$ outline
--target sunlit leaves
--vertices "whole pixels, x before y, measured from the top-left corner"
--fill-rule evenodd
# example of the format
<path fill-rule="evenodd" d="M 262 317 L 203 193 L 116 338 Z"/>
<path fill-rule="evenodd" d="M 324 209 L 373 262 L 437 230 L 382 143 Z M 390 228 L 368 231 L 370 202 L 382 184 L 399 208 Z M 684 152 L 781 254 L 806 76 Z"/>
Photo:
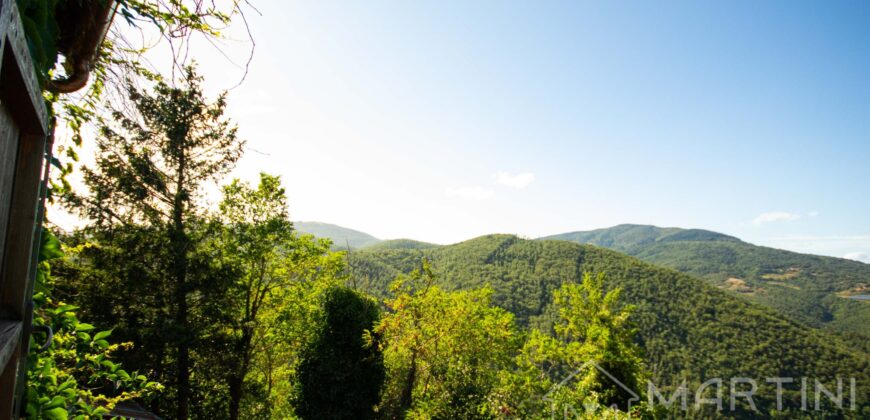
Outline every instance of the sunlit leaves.
<path fill-rule="evenodd" d="M 491 290 L 485 289 L 469 291 L 446 292 L 436 286 L 428 262 L 424 260 L 422 267 L 407 277 L 401 277 L 392 285 L 393 297 L 385 301 L 389 310 L 376 331 L 382 335 L 384 352 L 389 378 L 381 410 L 389 415 L 405 414 L 412 418 L 453 416 L 473 418 L 483 416 L 491 410 L 489 405 L 499 370 L 507 368 L 518 343 L 512 315 L 491 304 Z"/>

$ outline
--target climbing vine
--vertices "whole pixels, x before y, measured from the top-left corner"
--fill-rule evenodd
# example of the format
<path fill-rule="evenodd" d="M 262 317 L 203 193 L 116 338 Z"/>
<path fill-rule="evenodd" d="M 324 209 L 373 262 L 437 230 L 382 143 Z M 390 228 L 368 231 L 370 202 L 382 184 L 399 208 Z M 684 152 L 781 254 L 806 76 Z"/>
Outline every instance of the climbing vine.
<path fill-rule="evenodd" d="M 52 282 L 50 263 L 64 257 L 60 241 L 47 230 L 43 230 L 34 300 L 34 330 L 50 327 L 54 336 L 45 350 L 39 349 L 47 339 L 45 332 L 36 332 L 31 336 L 27 375 L 28 379 L 25 413 L 28 418 L 64 419 L 71 418 L 94 418 L 107 414 L 118 402 L 133 399 L 145 399 L 162 390 L 162 386 L 135 372 L 128 372 L 113 360 L 113 353 L 120 349 L 130 347 L 130 343 L 111 344 L 108 340 L 111 334 L 111 330 L 98 330 L 95 326 L 80 321 L 76 314 L 77 307 L 50 298 Z"/>

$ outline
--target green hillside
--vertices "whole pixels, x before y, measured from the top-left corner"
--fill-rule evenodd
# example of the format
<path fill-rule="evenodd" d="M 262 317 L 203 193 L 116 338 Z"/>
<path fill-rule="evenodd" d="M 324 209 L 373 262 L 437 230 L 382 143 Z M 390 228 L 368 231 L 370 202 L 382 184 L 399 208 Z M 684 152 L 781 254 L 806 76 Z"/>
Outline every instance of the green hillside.
<path fill-rule="evenodd" d="M 848 296 L 867 293 L 870 288 L 870 265 L 846 259 L 810 255 L 753 245 L 723 234 L 695 229 L 663 228 L 640 225 L 620 225 L 611 228 L 549 236 L 541 239 L 557 239 L 597 245 L 624 252 L 648 262 L 672 268 L 707 280 L 719 288 L 752 301 L 774 308 L 798 321 L 814 327 L 821 327 L 848 334 L 858 344 L 870 341 L 867 335 L 870 322 L 870 301 L 862 301 Z"/>
<path fill-rule="evenodd" d="M 549 310 L 552 291 L 565 282 L 577 281 L 584 272 L 607 272 L 607 287 L 622 287 L 624 299 L 637 307 L 634 318 L 638 328 L 637 340 L 646 352 L 645 359 L 655 382 L 665 388 L 687 378 L 691 384 L 715 377 L 726 378 L 741 376 L 759 378 L 759 394 L 756 404 L 769 409 L 775 402 L 771 389 L 763 382 L 766 377 L 817 377 L 825 383 L 832 384 L 835 377 L 857 377 L 858 395 L 870 395 L 870 362 L 867 355 L 850 349 L 838 338 L 784 319 L 774 310 L 749 302 L 683 273 L 653 265 L 607 249 L 561 241 L 525 240 L 509 235 L 491 235 L 452 245 L 426 249 L 359 250 L 350 256 L 354 276 L 363 282 L 358 286 L 374 293 L 382 293 L 397 274 L 408 272 L 419 265 L 422 257 L 430 259 L 442 286 L 453 289 L 475 288 L 488 284 L 494 289 L 494 302 L 516 314 L 519 324 L 546 326 L 553 315 Z M 786 393 L 786 405 L 796 404 L 799 393 Z"/>
<path fill-rule="evenodd" d="M 360 248 L 378 243 L 381 240 L 369 234 L 340 226 L 321 222 L 308 222 L 298 221 L 293 223 L 295 228 L 299 232 L 313 235 L 319 238 L 326 238 L 332 240 L 334 248 L 338 249 L 355 248 Z"/>

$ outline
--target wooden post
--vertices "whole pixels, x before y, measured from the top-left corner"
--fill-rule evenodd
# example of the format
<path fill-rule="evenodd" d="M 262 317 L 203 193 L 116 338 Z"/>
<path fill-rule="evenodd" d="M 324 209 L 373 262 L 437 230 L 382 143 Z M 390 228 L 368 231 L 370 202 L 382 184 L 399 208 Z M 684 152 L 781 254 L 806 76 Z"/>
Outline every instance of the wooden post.
<path fill-rule="evenodd" d="M 41 227 L 40 210 L 45 193 L 42 182 L 49 131 L 47 113 L 25 40 L 20 17 L 14 0 L 0 0 L 0 259 L 0 356 L 0 419 L 18 417 L 24 385 L 24 373 L 32 319 L 32 299 Z"/>

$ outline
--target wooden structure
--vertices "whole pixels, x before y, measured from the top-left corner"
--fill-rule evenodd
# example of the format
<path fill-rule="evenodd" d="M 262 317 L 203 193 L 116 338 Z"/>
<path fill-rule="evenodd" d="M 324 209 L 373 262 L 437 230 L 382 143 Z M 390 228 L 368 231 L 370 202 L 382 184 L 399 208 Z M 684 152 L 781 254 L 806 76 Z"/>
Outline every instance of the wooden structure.
<path fill-rule="evenodd" d="M 35 278 L 48 165 L 46 161 L 51 149 L 48 115 L 36 77 L 15 0 L 0 0 L 0 259 L 0 357 L 0 419 L 17 418 L 20 412 L 25 383 L 26 361 L 33 313 L 32 298 Z"/>

